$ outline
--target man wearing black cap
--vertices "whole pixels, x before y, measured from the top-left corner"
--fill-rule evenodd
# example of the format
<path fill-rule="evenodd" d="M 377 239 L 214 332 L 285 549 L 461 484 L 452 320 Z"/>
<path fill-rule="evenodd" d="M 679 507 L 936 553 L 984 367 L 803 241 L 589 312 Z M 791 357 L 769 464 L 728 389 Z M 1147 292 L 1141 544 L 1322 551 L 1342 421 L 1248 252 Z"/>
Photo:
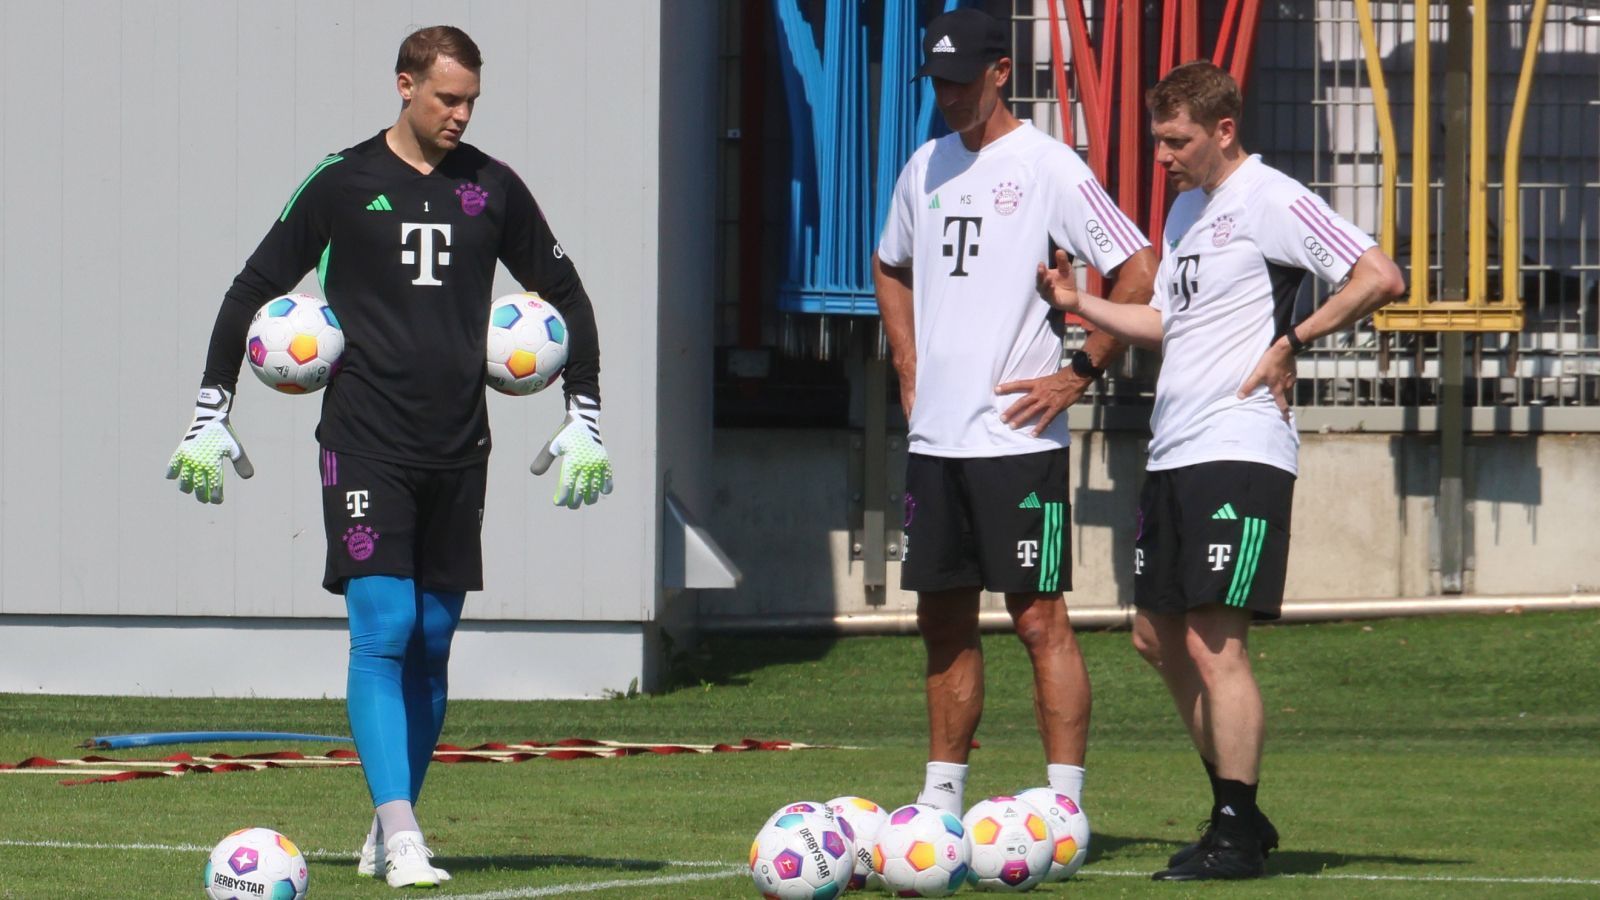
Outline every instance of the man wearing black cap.
<path fill-rule="evenodd" d="M 1000 97 L 1011 72 L 1007 26 L 978 9 L 961 9 L 929 22 L 919 76 L 931 76 L 939 109 L 952 134 L 922 145 L 902 170 L 873 264 L 876 293 L 910 427 L 901 587 L 918 593 L 918 622 L 927 653 L 926 684 L 930 725 L 929 761 L 920 801 L 961 815 L 968 751 L 983 709 L 983 665 L 977 619 L 981 591 L 1001 593 L 1033 666 L 1035 709 L 1052 790 L 1080 801 L 1091 693 L 1061 592 L 1070 588 L 1068 463 L 1066 410 L 1122 348 L 1104 333 L 1095 333 L 1062 369 L 1061 325 L 1035 293 L 1034 271 L 1058 247 L 1118 280 L 1110 298 L 1118 302 L 1148 303 L 1156 261 L 1146 239 L 1118 209 L 1072 149 L 1013 116 Z"/>

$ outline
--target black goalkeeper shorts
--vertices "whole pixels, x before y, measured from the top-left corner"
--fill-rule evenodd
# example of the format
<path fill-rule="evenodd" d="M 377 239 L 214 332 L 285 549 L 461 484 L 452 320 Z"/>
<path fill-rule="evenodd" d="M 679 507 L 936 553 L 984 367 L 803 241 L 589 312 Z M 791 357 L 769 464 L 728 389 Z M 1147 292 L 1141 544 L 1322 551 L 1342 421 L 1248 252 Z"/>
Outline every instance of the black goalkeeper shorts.
<path fill-rule="evenodd" d="M 462 592 L 482 589 L 481 527 L 486 485 L 487 461 L 452 469 L 418 468 L 322 449 L 319 464 L 327 548 L 324 588 L 342 595 L 345 579 L 375 575 L 413 578 L 419 587 L 446 592 Z"/>

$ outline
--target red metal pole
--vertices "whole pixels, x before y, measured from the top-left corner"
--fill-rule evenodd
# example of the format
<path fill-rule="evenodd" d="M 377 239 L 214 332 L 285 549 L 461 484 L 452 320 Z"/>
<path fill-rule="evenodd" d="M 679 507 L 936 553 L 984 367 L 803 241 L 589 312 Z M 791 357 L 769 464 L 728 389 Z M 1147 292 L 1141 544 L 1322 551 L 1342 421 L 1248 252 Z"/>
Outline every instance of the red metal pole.
<path fill-rule="evenodd" d="M 1183 62 L 1192 61 L 1201 57 L 1199 34 L 1200 22 L 1199 5 L 1192 0 L 1183 0 L 1177 14 L 1179 22 L 1179 60 Z"/>
<path fill-rule="evenodd" d="M 1185 16 L 1180 0 L 1164 0 L 1163 11 L 1161 49 L 1158 64 L 1159 77 L 1164 77 L 1175 65 L 1178 46 L 1188 41 L 1191 29 L 1197 43 L 1198 31 L 1197 25 L 1191 28 L 1198 16 L 1193 14 Z M 1162 233 L 1166 208 L 1167 184 L 1165 173 L 1151 161 L 1147 170 L 1151 173 L 1150 203 L 1147 233 L 1158 256 L 1162 255 L 1164 248 Z M 1191 14 L 1198 11 L 1191 9 Z"/>
<path fill-rule="evenodd" d="M 1105 15 L 1100 36 L 1101 51 L 1099 84 L 1101 88 L 1102 117 L 1100 123 L 1101 129 L 1097 137 L 1108 149 L 1112 126 L 1113 91 L 1118 39 L 1120 3 L 1116 0 L 1105 0 Z"/>
<path fill-rule="evenodd" d="M 1089 163 L 1091 169 L 1102 181 L 1106 175 L 1104 142 L 1095 138 L 1105 130 L 1101 123 L 1105 116 L 1105 110 L 1102 104 L 1094 51 L 1089 39 L 1081 0 L 1063 0 L 1068 15 L 1069 29 L 1072 38 L 1074 70 L 1078 76 L 1080 105 L 1085 114 L 1088 133 Z"/>
<path fill-rule="evenodd" d="M 1222 68 L 1229 53 L 1228 47 L 1234 31 L 1234 21 L 1237 16 L 1239 0 L 1229 0 L 1223 15 L 1218 40 L 1213 52 L 1212 63 Z"/>
<path fill-rule="evenodd" d="M 1235 45 L 1230 70 L 1242 93 L 1244 89 L 1253 55 L 1254 32 L 1259 18 L 1260 0 L 1245 0 L 1241 13 L 1237 39 Z"/>
<path fill-rule="evenodd" d="M 1143 165 L 1141 74 L 1142 62 L 1142 31 L 1143 21 L 1141 0 L 1123 0 L 1127 7 L 1122 23 L 1121 106 L 1119 113 L 1118 180 L 1119 205 L 1132 221 L 1138 221 L 1140 191 L 1145 169 Z"/>
<path fill-rule="evenodd" d="M 1060 33 L 1060 18 L 1057 0 L 1048 0 L 1050 15 L 1050 31 L 1053 71 L 1062 129 L 1062 140 L 1069 146 L 1073 146 L 1073 134 L 1072 115 L 1069 103 L 1066 67 Z M 1080 61 L 1075 57 L 1073 61 L 1075 68 Z"/>
<path fill-rule="evenodd" d="M 1088 136 L 1088 163 L 1091 170 L 1102 183 L 1106 182 L 1109 132 L 1109 86 L 1106 86 L 1107 95 L 1102 95 L 1102 85 L 1097 73 L 1094 50 L 1090 41 L 1081 0 L 1064 0 L 1073 46 L 1074 69 L 1078 76 L 1080 104 L 1085 113 Z M 1092 268 L 1087 272 L 1086 287 L 1091 294 L 1104 295 L 1103 278 Z M 1074 316 L 1067 316 L 1067 322 L 1089 328 L 1088 324 Z"/>

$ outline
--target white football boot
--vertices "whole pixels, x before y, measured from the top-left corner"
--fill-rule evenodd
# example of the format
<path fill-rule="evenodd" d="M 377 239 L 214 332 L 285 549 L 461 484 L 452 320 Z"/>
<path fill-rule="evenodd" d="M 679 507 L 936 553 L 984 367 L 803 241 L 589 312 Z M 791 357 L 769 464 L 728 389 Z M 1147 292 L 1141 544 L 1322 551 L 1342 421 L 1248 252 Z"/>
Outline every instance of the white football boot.
<path fill-rule="evenodd" d="M 386 877 L 386 851 L 383 842 L 375 840 L 370 830 L 359 852 L 358 867 L 359 877 L 380 878 Z M 435 874 L 441 882 L 451 880 L 451 874 L 442 868 L 434 867 Z"/>
<path fill-rule="evenodd" d="M 392 887 L 435 887 L 451 878 L 449 873 L 433 866 L 429 861 L 433 854 L 424 841 L 420 832 L 406 830 L 385 839 L 386 882 Z"/>
<path fill-rule="evenodd" d="M 374 839 L 374 834 L 370 830 L 359 852 L 358 869 L 358 874 L 363 877 L 378 878 L 386 871 L 385 851 L 382 843 Z"/>

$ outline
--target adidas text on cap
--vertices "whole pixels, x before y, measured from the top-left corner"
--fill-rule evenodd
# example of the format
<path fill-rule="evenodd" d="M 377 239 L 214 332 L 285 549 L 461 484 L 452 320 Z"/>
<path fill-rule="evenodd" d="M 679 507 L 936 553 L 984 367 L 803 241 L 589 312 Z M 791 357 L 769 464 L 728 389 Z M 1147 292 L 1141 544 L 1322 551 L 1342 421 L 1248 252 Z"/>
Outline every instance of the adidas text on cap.
<path fill-rule="evenodd" d="M 924 62 L 916 77 L 929 76 L 963 84 L 974 82 L 992 62 L 1009 55 L 1007 27 L 1001 21 L 976 8 L 963 8 L 936 17 L 929 23 L 923 40 Z"/>

